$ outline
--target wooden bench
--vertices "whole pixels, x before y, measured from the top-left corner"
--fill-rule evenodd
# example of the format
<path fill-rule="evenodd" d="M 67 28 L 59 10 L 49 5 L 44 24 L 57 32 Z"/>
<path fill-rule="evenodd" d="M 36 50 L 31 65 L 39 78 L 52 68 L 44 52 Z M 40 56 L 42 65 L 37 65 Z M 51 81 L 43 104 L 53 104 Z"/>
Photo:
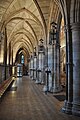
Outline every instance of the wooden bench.
<path fill-rule="evenodd" d="M 11 84 L 14 80 L 13 78 L 12 80 L 13 76 L 11 76 L 11 77 L 3 82 L 0 86 L 0 98 L 1 98 L 7 89 Z"/>

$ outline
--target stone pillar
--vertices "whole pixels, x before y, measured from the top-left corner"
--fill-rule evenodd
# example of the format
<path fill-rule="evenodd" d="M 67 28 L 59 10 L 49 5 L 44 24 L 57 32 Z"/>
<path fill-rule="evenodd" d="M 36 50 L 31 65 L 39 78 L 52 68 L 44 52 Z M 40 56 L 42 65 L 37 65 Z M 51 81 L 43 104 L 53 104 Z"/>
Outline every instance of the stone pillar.
<path fill-rule="evenodd" d="M 9 65 L 10 65 L 11 53 L 11 41 L 9 44 Z"/>
<path fill-rule="evenodd" d="M 33 67 L 34 71 L 34 80 L 36 80 L 37 74 L 36 76 L 36 71 L 37 65 L 36 67 L 37 62 L 36 64 L 37 60 L 37 56 L 34 56 L 34 69 Z"/>
<path fill-rule="evenodd" d="M 12 67 L 13 65 L 13 48 L 12 50 Z"/>
<path fill-rule="evenodd" d="M 54 44 L 52 44 L 52 87 L 51 92 L 53 92 L 54 84 Z"/>
<path fill-rule="evenodd" d="M 0 31 L 0 63 L 3 64 L 4 54 L 3 56 L 4 51 L 3 53 L 4 49 L 4 41 L 5 37 L 4 34 L 4 30 L 2 31 Z"/>
<path fill-rule="evenodd" d="M 39 61 L 38 74 L 38 82 L 41 84 L 43 77 L 43 72 L 42 74 L 43 71 L 42 66 L 43 62 L 42 57 L 43 53 L 39 51 L 38 53 L 39 57 Z"/>
<path fill-rule="evenodd" d="M 48 69 L 49 71 L 48 66 L 48 46 L 46 46 L 45 55 L 45 65 L 44 63 L 45 67 L 45 80 L 44 78 L 45 82 L 44 81 L 45 84 L 43 88 L 43 90 L 47 95 L 47 93 L 49 90 L 49 74 Z"/>
<path fill-rule="evenodd" d="M 41 84 L 44 84 L 44 78 L 45 70 L 44 65 L 45 59 L 44 61 L 45 57 L 44 59 L 45 55 L 43 50 L 42 57 L 42 69 L 41 67 L 42 71 L 41 70 L 42 74 L 41 72 L 42 76 Z"/>
<path fill-rule="evenodd" d="M 33 70 L 33 75 L 32 79 L 34 80 L 34 54 L 32 59 L 33 61 L 32 72 Z"/>
<path fill-rule="evenodd" d="M 31 59 L 30 57 L 29 66 L 29 72 L 31 78 Z"/>
<path fill-rule="evenodd" d="M 56 48 L 57 47 L 56 51 L 57 53 L 57 66 L 56 64 L 57 70 L 56 68 L 57 72 L 56 74 L 57 76 L 57 83 L 58 91 L 61 91 L 62 90 L 60 78 L 60 45 L 58 40 L 57 44 Z"/>
<path fill-rule="evenodd" d="M 1 57 L 1 42 L 2 38 L 1 31 L 0 33 L 0 59 Z"/>
<path fill-rule="evenodd" d="M 31 77 L 33 80 L 33 56 L 31 56 Z"/>
<path fill-rule="evenodd" d="M 53 72 L 54 70 L 53 75 L 53 91 L 54 93 L 59 92 L 62 90 L 60 83 L 60 65 L 59 56 L 60 58 L 59 54 L 60 56 L 59 50 L 60 48 L 58 47 L 60 47 L 56 40 L 54 42 L 54 65 Z"/>
<path fill-rule="evenodd" d="M 70 114 L 72 114 L 72 109 L 73 95 L 73 67 L 72 52 L 72 39 L 71 30 L 69 25 L 66 25 L 65 28 L 66 43 L 66 96 L 63 108 L 62 109 L 63 112 Z"/>
<path fill-rule="evenodd" d="M 13 50 L 12 48 L 11 57 L 11 62 L 10 71 L 10 75 L 12 75 L 13 63 Z M 16 72 L 16 74 L 17 74 L 17 73 Z"/>
<path fill-rule="evenodd" d="M 33 60 L 32 58 L 33 62 L 33 75 L 32 79 L 34 80 L 34 54 L 33 56 Z"/>
<path fill-rule="evenodd" d="M 10 63 L 11 59 L 11 41 L 9 44 L 9 73 L 11 77 L 12 71 L 11 70 L 12 68 Z"/>
<path fill-rule="evenodd" d="M 6 28 L 5 26 L 4 32 L 5 36 L 4 43 L 4 61 L 3 59 L 4 67 L 4 71 L 5 77 L 4 78 L 6 81 L 6 73 L 7 61 L 7 33 Z"/>
<path fill-rule="evenodd" d="M 75 116 L 76 115 L 80 116 L 80 22 L 78 23 L 74 23 L 71 25 L 72 33 L 72 38 L 73 52 L 73 103 L 72 112 Z"/>
<path fill-rule="evenodd" d="M 38 55 L 37 62 L 38 63 L 37 66 L 37 78 L 36 83 L 40 84 L 44 84 L 44 71 L 45 73 L 44 68 L 44 51 L 38 51 Z"/>
<path fill-rule="evenodd" d="M 37 75 L 36 82 L 34 82 L 38 84 L 39 82 L 39 75 L 38 71 L 39 65 L 39 54 L 37 54 L 36 67 Z"/>
<path fill-rule="evenodd" d="M 48 65 L 49 77 L 49 91 L 52 92 L 53 92 L 53 83 L 52 76 L 53 70 L 52 72 L 53 65 L 52 61 L 53 63 L 53 45 L 49 45 L 48 50 Z"/>

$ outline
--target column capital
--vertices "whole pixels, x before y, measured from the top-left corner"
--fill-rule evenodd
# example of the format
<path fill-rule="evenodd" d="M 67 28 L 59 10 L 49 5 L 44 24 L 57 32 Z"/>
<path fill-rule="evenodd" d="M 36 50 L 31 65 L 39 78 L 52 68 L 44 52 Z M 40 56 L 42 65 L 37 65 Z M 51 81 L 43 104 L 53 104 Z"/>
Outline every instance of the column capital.
<path fill-rule="evenodd" d="M 80 30 L 80 22 L 75 22 L 77 23 L 71 23 L 71 29 L 77 31 L 75 30 Z"/>
<path fill-rule="evenodd" d="M 64 31 L 67 32 L 68 32 L 70 28 L 70 24 L 66 24 L 64 27 Z"/>

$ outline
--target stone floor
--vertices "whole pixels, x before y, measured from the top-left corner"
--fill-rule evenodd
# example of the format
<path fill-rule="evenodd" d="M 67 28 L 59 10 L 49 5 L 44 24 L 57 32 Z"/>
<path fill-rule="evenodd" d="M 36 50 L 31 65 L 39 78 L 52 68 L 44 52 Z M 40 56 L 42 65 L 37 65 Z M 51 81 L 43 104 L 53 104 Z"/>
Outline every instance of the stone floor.
<path fill-rule="evenodd" d="M 33 81 L 27 77 L 22 77 L 24 78 L 18 78 L 14 85 L 12 86 L 16 86 L 17 84 L 17 89 L 14 90 L 16 91 L 8 91 L 4 97 L 3 98 L 0 104 L 0 120 L 80 120 L 80 118 L 76 116 L 68 115 L 61 112 L 61 108 L 63 105 L 63 100 L 62 102 L 57 100 L 54 96 L 53 98 L 53 94 L 49 93 L 46 96 L 42 90 L 42 86 L 40 85 L 36 85 L 34 81 Z"/>

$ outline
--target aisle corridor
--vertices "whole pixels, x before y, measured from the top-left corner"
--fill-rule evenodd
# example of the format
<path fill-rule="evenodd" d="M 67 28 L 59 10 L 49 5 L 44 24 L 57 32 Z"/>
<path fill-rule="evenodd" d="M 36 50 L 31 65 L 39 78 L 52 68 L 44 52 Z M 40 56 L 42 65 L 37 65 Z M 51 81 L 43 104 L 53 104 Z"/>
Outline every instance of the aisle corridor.
<path fill-rule="evenodd" d="M 61 112 L 61 108 L 63 104 L 64 103 L 59 101 L 54 97 L 53 96 L 53 95 L 49 93 L 46 95 L 44 94 L 42 90 L 42 86 L 40 85 L 35 84 L 34 81 L 33 81 L 27 77 L 22 77 L 24 78 L 18 78 L 16 82 L 17 87 L 16 91 L 8 91 L 4 97 L 3 98 L 0 104 L 0 120 L 79 120 L 80 118 L 75 116 L 65 114 Z"/>

